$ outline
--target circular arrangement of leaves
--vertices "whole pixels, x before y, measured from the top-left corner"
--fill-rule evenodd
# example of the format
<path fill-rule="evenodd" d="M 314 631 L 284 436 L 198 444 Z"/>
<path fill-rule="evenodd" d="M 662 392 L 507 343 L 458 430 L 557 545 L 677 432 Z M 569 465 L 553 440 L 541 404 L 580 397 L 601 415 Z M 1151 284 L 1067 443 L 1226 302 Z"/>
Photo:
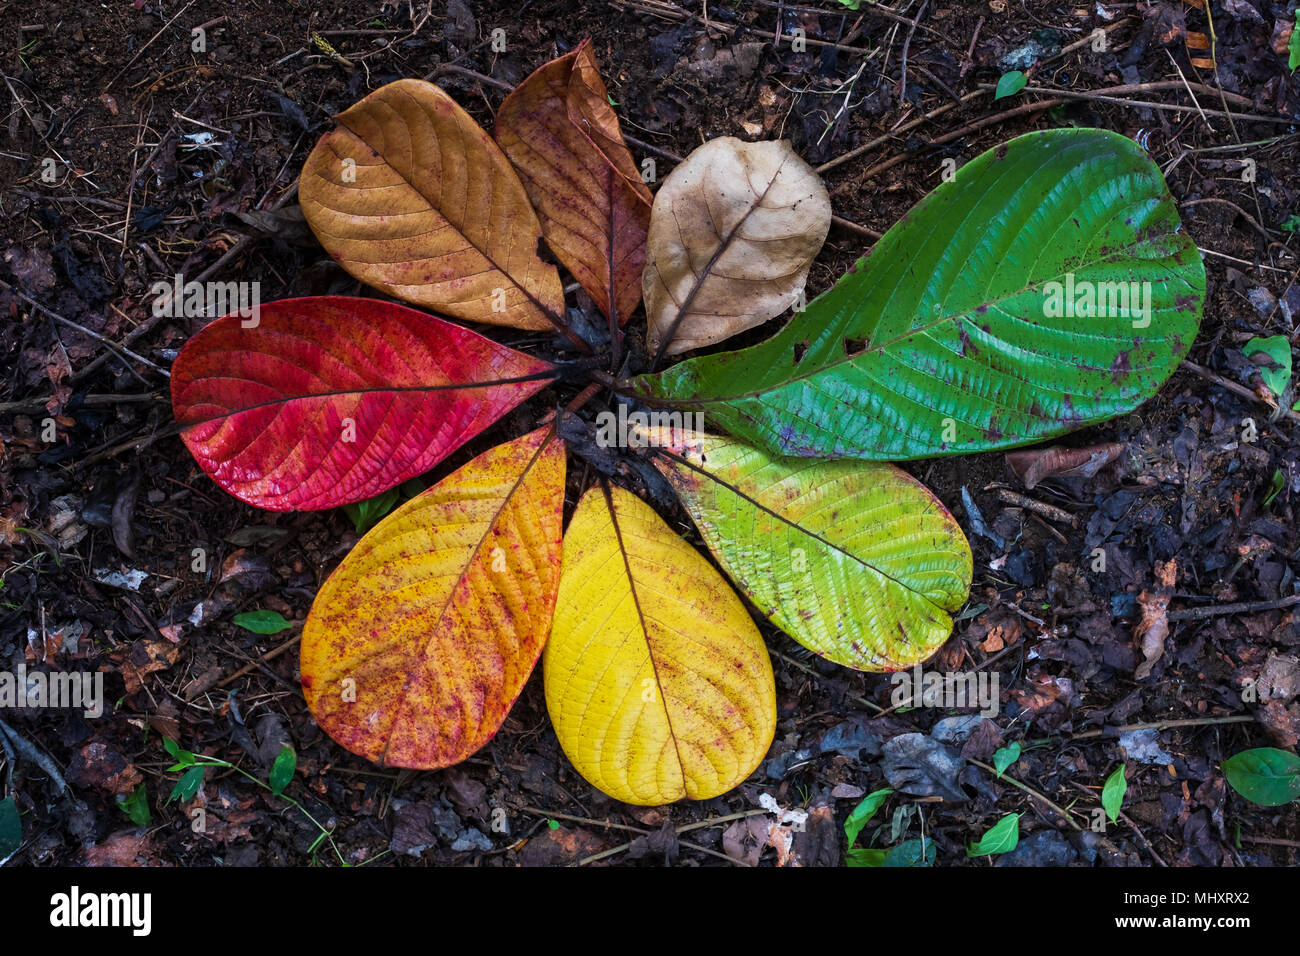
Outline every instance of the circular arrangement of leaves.
<path fill-rule="evenodd" d="M 303 212 L 323 247 L 357 280 L 429 312 L 373 298 L 323 297 L 282 300 L 218 319 L 188 341 L 172 368 L 173 407 L 187 447 L 214 482 L 246 503 L 280 512 L 395 502 L 394 488 L 426 472 L 549 384 L 580 382 L 578 395 L 526 434 L 493 447 L 382 518 L 323 584 L 303 630 L 302 691 L 319 725 L 348 750 L 385 765 L 438 769 L 466 759 L 497 732 L 541 656 L 548 710 L 564 752 L 588 781 L 616 799 L 645 805 L 716 796 L 744 781 L 768 751 L 777 718 L 770 655 L 739 592 L 783 631 L 822 657 L 859 670 L 890 671 L 925 661 L 947 638 L 972 584 L 972 554 L 958 524 L 931 492 L 887 461 L 1015 447 L 1132 410 L 1161 386 L 1193 344 L 1205 295 L 1204 269 L 1154 164 L 1132 140 L 1096 129 L 1031 132 L 975 159 L 927 197 L 830 290 L 806 303 L 803 287 L 831 223 L 826 187 L 787 143 L 714 139 L 694 151 L 652 193 L 625 142 L 588 42 L 530 75 L 501 105 L 491 137 L 437 85 L 410 79 L 387 84 L 343 112 L 306 160 L 298 186 Z M 627 487 L 627 474 L 677 495 L 725 576 Z M 677 354 L 710 346 L 794 310 L 784 329 L 758 345 L 659 367 Z M 556 333 L 545 357 L 509 348 L 451 320 Z M 566 465 L 573 453 L 599 478 L 582 492 L 565 528 Z M 605 318 L 603 327 L 566 308 L 566 289 L 550 251 Z M 645 345 L 623 330 L 644 301 Z"/>

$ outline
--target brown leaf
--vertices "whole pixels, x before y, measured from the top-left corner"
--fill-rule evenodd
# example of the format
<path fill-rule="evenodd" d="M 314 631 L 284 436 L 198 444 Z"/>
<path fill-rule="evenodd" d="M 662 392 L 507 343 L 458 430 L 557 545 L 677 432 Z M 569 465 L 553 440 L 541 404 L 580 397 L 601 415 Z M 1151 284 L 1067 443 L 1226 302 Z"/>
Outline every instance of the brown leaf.
<path fill-rule="evenodd" d="M 496 143 L 439 86 L 405 78 L 378 89 L 337 116 L 338 127 L 321 138 L 303 166 L 299 190 L 302 211 L 324 248 L 354 277 L 399 298 L 466 320 L 536 330 L 551 328 L 563 312 L 563 292 L 557 270 L 536 256 L 542 230 L 515 171 Z"/>
<path fill-rule="evenodd" d="M 1015 475 L 1021 479 L 1027 489 L 1033 489 L 1037 484 L 1050 477 L 1077 477 L 1092 478 L 1105 465 L 1117 459 L 1126 447 L 1120 443 L 1109 443 L 1085 448 L 1068 448 L 1059 446 L 1011 452 L 1006 455 L 1007 464 Z"/>
<path fill-rule="evenodd" d="M 1177 563 L 1175 558 L 1167 562 L 1156 562 L 1156 575 L 1158 587 L 1154 591 L 1145 588 L 1139 596 L 1138 602 L 1143 615 L 1134 630 L 1134 639 L 1145 658 L 1135 669 L 1135 680 L 1142 680 L 1149 676 L 1156 663 L 1160 660 L 1164 652 L 1164 640 L 1169 635 L 1168 609 L 1176 579 Z"/>
<path fill-rule="evenodd" d="M 150 674 L 170 668 L 179 657 L 180 647 L 165 640 L 140 640 L 132 643 L 125 650 L 125 658 L 121 662 L 121 673 L 125 683 L 126 694 L 131 695 L 142 689 L 146 677 Z"/>
<path fill-rule="evenodd" d="M 734 821 L 723 833 L 722 840 L 723 853 L 731 859 L 749 866 L 757 866 L 769 837 L 769 822 L 767 817 L 756 815 Z"/>
<path fill-rule="evenodd" d="M 719 137 L 698 148 L 665 179 L 655 198 L 650 220 L 648 261 L 643 281 L 651 351 L 657 353 L 665 341 L 664 354 L 675 354 L 715 343 L 781 314 L 800 298 L 811 263 L 829 231 L 831 212 L 828 194 L 818 175 L 794 152 L 788 141 L 746 143 L 733 137 Z"/>
<path fill-rule="evenodd" d="M 588 40 L 574 51 L 541 67 L 508 96 L 498 112 L 494 137 L 514 166 L 539 217 L 543 234 L 550 248 L 607 316 L 611 315 L 611 303 L 620 324 L 624 324 L 640 300 L 651 197 L 626 146 Z"/>

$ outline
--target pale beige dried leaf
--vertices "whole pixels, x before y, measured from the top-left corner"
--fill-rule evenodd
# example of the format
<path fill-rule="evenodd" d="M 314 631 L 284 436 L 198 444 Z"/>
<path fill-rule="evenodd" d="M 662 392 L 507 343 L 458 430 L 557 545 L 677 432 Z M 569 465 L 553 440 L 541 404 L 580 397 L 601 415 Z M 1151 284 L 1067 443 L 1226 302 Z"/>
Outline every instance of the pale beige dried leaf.
<path fill-rule="evenodd" d="M 711 140 L 691 153 L 663 182 L 652 207 L 643 290 L 648 315 L 650 351 L 655 354 L 666 339 L 665 354 L 674 354 L 716 343 L 781 314 L 800 298 L 813 259 L 825 241 L 831 219 L 829 196 L 817 173 L 795 153 L 787 140 L 747 143 L 730 136 Z"/>

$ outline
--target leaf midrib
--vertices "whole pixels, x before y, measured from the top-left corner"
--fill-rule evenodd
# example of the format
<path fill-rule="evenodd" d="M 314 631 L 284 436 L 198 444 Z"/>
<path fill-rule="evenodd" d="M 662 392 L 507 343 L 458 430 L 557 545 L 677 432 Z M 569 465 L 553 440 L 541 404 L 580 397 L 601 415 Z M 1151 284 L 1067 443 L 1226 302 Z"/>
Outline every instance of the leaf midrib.
<path fill-rule="evenodd" d="M 303 395 L 291 396 L 234 409 L 227 412 L 192 421 L 177 422 L 183 431 L 213 422 L 221 421 L 253 411 L 286 405 L 296 402 L 345 396 L 402 393 L 417 393 L 467 390 L 533 382 L 543 382 L 560 374 L 559 368 L 517 377 L 466 383 L 413 386 L 380 386 L 316 392 Z M 194 380 L 206 382 L 216 379 L 247 382 L 261 386 L 267 383 L 237 376 L 204 376 Z"/>

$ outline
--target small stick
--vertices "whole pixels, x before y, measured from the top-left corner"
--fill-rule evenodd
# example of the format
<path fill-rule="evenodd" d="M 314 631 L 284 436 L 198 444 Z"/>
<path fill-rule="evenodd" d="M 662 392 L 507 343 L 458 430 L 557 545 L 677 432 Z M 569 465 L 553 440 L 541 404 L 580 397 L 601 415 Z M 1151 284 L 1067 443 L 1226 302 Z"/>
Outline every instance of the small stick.
<path fill-rule="evenodd" d="M 302 636 L 301 632 L 295 636 L 272 650 L 267 652 L 214 685 L 218 688 L 223 688 L 256 669 L 264 663 L 273 659 L 297 644 L 301 641 Z M 302 622 L 292 622 L 298 625 Z"/>
<path fill-rule="evenodd" d="M 1078 521 L 1076 516 L 1060 508 L 1028 497 L 1007 489 L 998 489 L 997 494 L 998 499 L 1004 503 L 1025 509 L 1041 516 L 1074 528 L 1078 528 Z"/>
<path fill-rule="evenodd" d="M 1255 613 L 1265 611 L 1282 609 L 1300 604 L 1300 595 L 1292 595 L 1282 599 L 1254 602 L 1210 605 L 1172 611 L 1167 614 L 1167 619 L 1171 621 L 1202 620 L 1220 616 Z"/>

